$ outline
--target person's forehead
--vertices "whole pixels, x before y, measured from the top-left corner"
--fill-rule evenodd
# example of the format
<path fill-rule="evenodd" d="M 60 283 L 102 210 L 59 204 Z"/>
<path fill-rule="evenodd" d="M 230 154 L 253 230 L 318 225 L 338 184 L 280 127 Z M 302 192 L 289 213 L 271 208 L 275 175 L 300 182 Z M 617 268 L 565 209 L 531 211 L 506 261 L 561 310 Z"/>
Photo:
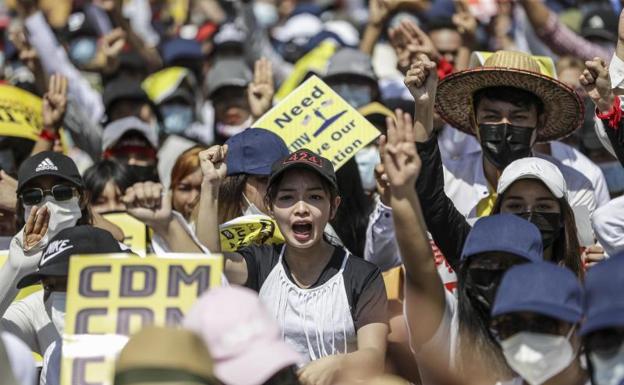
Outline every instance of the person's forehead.
<path fill-rule="evenodd" d="M 301 187 L 308 188 L 312 186 L 317 187 L 323 187 L 321 177 L 316 173 L 312 171 L 306 169 L 298 168 L 293 169 L 285 171 L 279 187 L 282 188 L 286 187 L 290 188 L 295 187 Z"/>
<path fill-rule="evenodd" d="M 55 185 L 61 184 L 65 184 L 70 185 L 71 183 L 57 176 L 48 175 L 44 175 L 35 178 L 26 183 L 24 187 L 27 188 L 44 188 L 48 189 Z"/>
<path fill-rule="evenodd" d="M 455 30 L 448 28 L 443 28 L 441 29 L 436 29 L 430 32 L 429 34 L 432 41 L 436 47 L 441 48 L 437 45 L 443 45 L 447 46 L 452 44 L 455 45 L 461 45 L 461 35 Z"/>
<path fill-rule="evenodd" d="M 534 196 L 551 198 L 555 199 L 553 195 L 544 184 L 541 180 L 535 179 L 527 178 L 529 179 L 521 179 L 513 182 L 506 192 L 504 197 L 530 197 Z"/>
<path fill-rule="evenodd" d="M 477 111 L 531 111 L 536 107 L 531 103 L 527 103 L 523 105 L 516 104 L 506 101 L 498 99 L 486 97 L 483 97 L 480 101 L 477 107 Z"/>

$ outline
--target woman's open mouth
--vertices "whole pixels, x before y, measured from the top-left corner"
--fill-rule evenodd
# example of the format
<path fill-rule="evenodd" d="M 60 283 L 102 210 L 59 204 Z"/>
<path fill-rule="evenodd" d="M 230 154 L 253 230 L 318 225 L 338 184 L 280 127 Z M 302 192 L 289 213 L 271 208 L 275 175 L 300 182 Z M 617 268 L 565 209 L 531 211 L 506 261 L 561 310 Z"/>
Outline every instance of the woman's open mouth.
<path fill-rule="evenodd" d="M 313 231 L 313 227 L 311 223 L 307 222 L 295 222 L 292 226 L 293 233 L 296 240 L 300 242 L 306 242 L 312 238 Z"/>

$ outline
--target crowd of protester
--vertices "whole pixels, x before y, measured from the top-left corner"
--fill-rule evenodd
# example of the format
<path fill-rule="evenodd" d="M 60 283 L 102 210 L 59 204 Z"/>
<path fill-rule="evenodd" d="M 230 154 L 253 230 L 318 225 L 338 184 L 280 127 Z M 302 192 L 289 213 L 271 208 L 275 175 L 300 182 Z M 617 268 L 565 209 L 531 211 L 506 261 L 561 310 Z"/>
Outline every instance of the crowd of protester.
<path fill-rule="evenodd" d="M 223 285 L 204 291 L 178 325 L 143 325 L 115 357 L 113 384 L 307 385 L 390 384 L 623 385 L 624 377 L 624 96 L 624 0 L 6 0 L 0 4 L 0 250 L 8 250 L 0 265 L 0 385 L 60 385 L 71 256 L 119 253 L 139 258 L 125 243 L 127 230 L 108 215 L 124 213 L 147 229 L 147 254 L 223 255 Z M 315 74 L 382 133 L 339 167 L 310 149 L 292 147 L 271 130 L 254 123 Z M 220 232 L 224 224 L 243 218 L 267 218 L 281 241 L 260 236 L 234 248 L 224 245 Z M 36 132 L 35 138 L 6 128 L 16 121 L 15 108 Z M 14 97 L 16 88 L 37 96 L 36 114 Z M 21 297 L 20 289 L 42 287 Z"/>

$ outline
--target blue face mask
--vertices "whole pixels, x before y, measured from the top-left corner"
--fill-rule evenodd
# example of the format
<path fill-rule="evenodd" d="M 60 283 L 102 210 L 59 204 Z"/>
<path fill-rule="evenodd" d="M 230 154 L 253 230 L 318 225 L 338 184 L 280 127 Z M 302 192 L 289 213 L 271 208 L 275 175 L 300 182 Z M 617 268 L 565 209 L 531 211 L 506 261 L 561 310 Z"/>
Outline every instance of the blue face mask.
<path fill-rule="evenodd" d="M 337 84 L 332 86 L 333 90 L 337 93 L 344 99 L 353 107 L 357 109 L 372 102 L 372 94 L 371 89 L 368 85 L 360 84 Z"/>
<path fill-rule="evenodd" d="M 275 6 L 271 4 L 263 2 L 255 2 L 253 5 L 253 11 L 256 19 L 258 23 L 261 27 L 266 28 L 270 27 L 276 24 L 279 18 L 277 10 Z"/>
<path fill-rule="evenodd" d="M 95 56 L 97 48 L 97 43 L 95 38 L 87 37 L 83 37 L 74 40 L 70 43 L 69 52 L 70 57 L 73 62 L 79 66 L 83 66 L 88 64 L 92 61 Z"/>
<path fill-rule="evenodd" d="M 624 169 L 621 164 L 617 161 L 613 161 L 599 164 L 599 166 L 602 171 L 607 183 L 608 189 L 611 194 L 624 192 Z"/>
<path fill-rule="evenodd" d="M 161 112 L 163 116 L 163 120 L 164 132 L 168 134 L 181 134 L 188 128 L 189 128 L 193 121 L 193 111 L 192 107 L 184 105 L 166 105 L 161 107 Z"/>
<path fill-rule="evenodd" d="M 363 189 L 366 191 L 375 191 L 376 187 L 375 170 L 376 165 L 380 163 L 380 156 L 376 146 L 369 146 L 362 149 L 356 153 L 355 158 L 359 171 Z"/>

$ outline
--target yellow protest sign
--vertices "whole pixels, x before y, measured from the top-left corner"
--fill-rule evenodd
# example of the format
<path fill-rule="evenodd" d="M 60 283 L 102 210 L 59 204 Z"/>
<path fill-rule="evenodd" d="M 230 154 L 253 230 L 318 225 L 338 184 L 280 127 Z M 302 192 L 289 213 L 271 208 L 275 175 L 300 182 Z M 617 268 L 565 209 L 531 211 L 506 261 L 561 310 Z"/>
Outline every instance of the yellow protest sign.
<path fill-rule="evenodd" d="M 8 136 L 25 138 L 36 141 L 42 128 L 42 99 L 28 92 L 9 85 L 0 85 L 0 136 Z"/>
<path fill-rule="evenodd" d="M 131 335 L 147 325 L 178 325 L 199 296 L 208 288 L 220 286 L 224 259 L 219 255 L 208 256 L 201 254 L 170 254 L 165 257 L 151 256 L 139 258 L 125 254 L 112 254 L 96 256 L 75 256 L 71 259 L 68 279 L 66 312 L 62 351 L 61 385 L 89 384 L 94 385 L 111 385 L 114 371 L 114 359 Z"/>
<path fill-rule="evenodd" d="M 252 244 L 279 244 L 284 242 L 283 236 L 277 226 L 276 222 L 267 216 L 261 215 L 248 215 L 246 216 L 238 217 L 219 226 L 221 247 L 223 251 L 235 251 L 245 246 Z"/>
<path fill-rule="evenodd" d="M 546 75 L 553 78 L 557 78 L 556 68 L 554 62 L 551 57 L 545 56 L 539 56 L 533 55 L 532 57 L 539 65 L 541 74 Z M 474 51 L 471 56 L 469 67 L 472 68 L 483 66 L 484 62 L 494 53 L 492 52 L 480 51 Z"/>
<path fill-rule="evenodd" d="M 146 78 L 142 83 L 142 87 L 150 99 L 155 103 L 159 103 L 173 93 L 179 87 L 182 82 L 190 73 L 188 69 L 181 67 L 169 67 L 153 74 Z"/>
<path fill-rule="evenodd" d="M 326 84 L 316 76 L 312 76 L 257 121 L 253 126 L 267 129 L 275 133 L 283 139 L 291 152 L 306 148 L 330 160 L 337 170 L 360 150 L 381 134 L 378 130 Z"/>
<path fill-rule="evenodd" d="M 113 213 L 108 213 L 103 215 L 104 218 L 121 228 L 124 234 L 124 238 L 123 243 L 130 248 L 136 254 L 143 257 L 146 255 L 147 245 L 147 228 L 144 223 L 124 212 L 117 212 Z"/>

